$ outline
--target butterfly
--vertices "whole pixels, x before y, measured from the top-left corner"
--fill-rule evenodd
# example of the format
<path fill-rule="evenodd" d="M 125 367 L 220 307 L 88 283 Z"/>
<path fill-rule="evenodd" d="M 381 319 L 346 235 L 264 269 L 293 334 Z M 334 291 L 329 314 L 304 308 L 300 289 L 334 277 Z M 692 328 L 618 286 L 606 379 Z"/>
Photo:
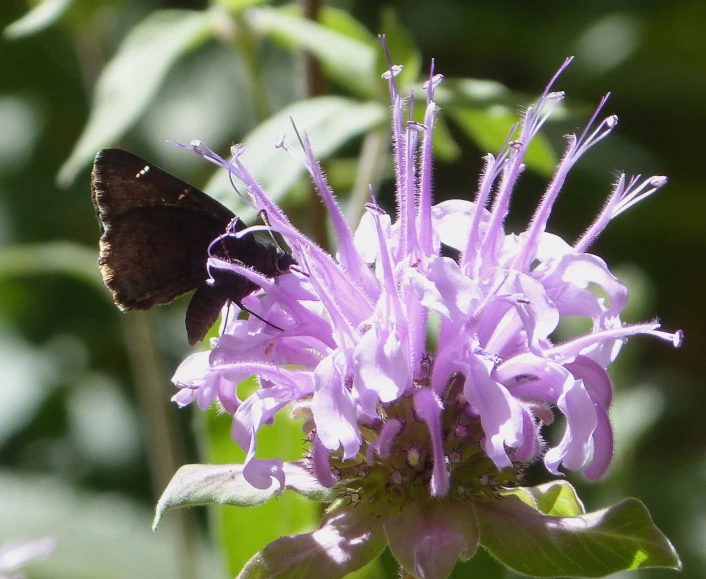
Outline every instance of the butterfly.
<path fill-rule="evenodd" d="M 238 237 L 232 234 L 243 230 L 248 226 L 226 207 L 208 195 L 138 156 L 124 150 L 108 148 L 97 152 L 91 179 L 92 200 L 102 229 L 98 264 L 106 286 L 112 292 L 114 301 L 121 310 L 144 310 L 173 301 L 178 296 L 195 290 L 187 309 L 185 322 L 188 341 L 192 345 L 202 341 L 229 300 L 247 311 L 241 301 L 259 288 L 255 283 L 229 270 L 213 269 L 214 277 L 211 281 L 207 266 L 210 246 L 213 256 L 232 262 L 240 262 L 271 278 L 286 273 L 295 261 L 282 241 L 269 232 L 260 231 Z"/>

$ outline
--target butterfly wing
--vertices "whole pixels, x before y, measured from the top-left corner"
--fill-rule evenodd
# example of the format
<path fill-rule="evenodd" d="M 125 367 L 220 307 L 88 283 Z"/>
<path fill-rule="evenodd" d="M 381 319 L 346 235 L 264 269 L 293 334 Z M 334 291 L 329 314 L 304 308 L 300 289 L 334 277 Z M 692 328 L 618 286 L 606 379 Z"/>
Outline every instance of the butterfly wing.
<path fill-rule="evenodd" d="M 103 149 L 96 155 L 91 184 L 93 202 L 103 229 L 100 245 L 99 265 L 106 285 L 113 293 L 114 301 L 122 310 L 147 309 L 160 304 L 166 304 L 182 294 L 204 285 L 208 275 L 206 270 L 207 250 L 210 243 L 225 231 L 234 214 L 213 198 L 132 153 L 118 149 Z"/>

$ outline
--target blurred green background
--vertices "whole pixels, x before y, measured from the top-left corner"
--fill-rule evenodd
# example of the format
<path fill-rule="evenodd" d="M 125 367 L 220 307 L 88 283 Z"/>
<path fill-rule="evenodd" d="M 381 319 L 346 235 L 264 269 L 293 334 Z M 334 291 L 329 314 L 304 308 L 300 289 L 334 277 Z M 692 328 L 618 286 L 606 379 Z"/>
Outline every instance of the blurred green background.
<path fill-rule="evenodd" d="M 594 105 L 608 90 L 614 93 L 604 111 L 621 117 L 617 130 L 579 162 L 559 200 L 549 228 L 572 241 L 589 226 L 609 192 L 616 172 L 669 175 L 667 188 L 614 221 L 593 248 L 631 288 L 630 322 L 659 316 L 667 330 L 684 329 L 685 343 L 681 350 L 644 338 L 628 343 L 614 368 L 616 459 L 605 481 L 590 486 L 573 477 L 590 509 L 598 509 L 629 495 L 640 498 L 684 559 L 683 579 L 706 577 L 706 394 L 704 374 L 706 199 L 704 192 L 703 134 L 706 124 L 706 7 L 703 1 L 525 2 L 460 0 L 326 3 L 319 14 L 326 27 L 311 28 L 286 5 L 238 1 L 47 0 L 41 3 L 5 0 L 0 5 L 0 189 L 0 544 L 11 538 L 51 535 L 60 542 L 55 556 L 30 568 L 31 578 L 225 577 L 273 534 L 299 531 L 318 516 L 317 506 L 279 501 L 256 513 L 224 508 L 209 518 L 219 532 L 208 538 L 205 512 L 169 513 L 156 535 L 150 529 L 153 505 L 176 467 L 184 462 L 233 460 L 226 418 L 175 408 L 170 375 L 189 350 L 183 329 L 184 300 L 146 314 L 122 315 L 113 304 L 95 265 L 99 232 L 89 195 L 90 162 L 100 146 L 119 146 L 138 153 L 232 204 L 232 194 L 207 163 L 164 142 L 201 139 L 224 155 L 231 143 L 250 142 L 250 166 L 301 227 L 322 239 L 325 234 L 295 162 L 271 147 L 279 133 L 293 140 L 289 116 L 310 136 L 352 221 L 369 182 L 377 184 L 383 202 L 391 202 L 390 166 L 379 153 L 388 151 L 386 87 L 378 77 L 380 52 L 373 35 L 389 33 L 393 61 L 406 63 L 407 83 L 426 71 L 431 57 L 447 80 L 437 144 L 436 198 L 473 197 L 484 152 L 496 152 L 518 111 L 532 102 L 568 54 L 577 58 L 555 86 L 569 95 L 563 116 L 547 128 L 514 201 L 510 229 L 521 230 L 546 183 L 551 160 L 563 152 L 562 134 L 582 130 Z M 511 577 L 482 554 L 455 577 Z M 302 452 L 296 425 L 282 425 L 292 436 L 272 436 L 272 452 Z M 310 73 L 302 47 L 323 61 L 323 74 Z M 631 573 L 630 577 L 661 578 L 672 572 L 652 570 Z M 501 84 L 451 82 L 460 79 L 489 79 Z M 381 567 L 360 576 L 381 577 Z"/>

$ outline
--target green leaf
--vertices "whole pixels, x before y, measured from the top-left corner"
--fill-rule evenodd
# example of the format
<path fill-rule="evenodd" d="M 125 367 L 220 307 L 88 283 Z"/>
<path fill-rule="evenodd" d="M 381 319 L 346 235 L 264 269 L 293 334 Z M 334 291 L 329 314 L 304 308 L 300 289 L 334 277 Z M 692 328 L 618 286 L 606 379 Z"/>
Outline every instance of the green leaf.
<path fill-rule="evenodd" d="M 258 127 L 244 139 L 247 149 L 241 158 L 246 167 L 256 178 L 270 198 L 276 201 L 305 173 L 305 167 L 300 161 L 285 151 L 275 147 L 276 141 L 286 132 L 292 135 L 292 120 L 296 125 L 298 130 L 309 135 L 318 161 L 325 159 L 354 137 L 364 133 L 386 121 L 387 109 L 379 103 L 371 102 L 364 103 L 336 96 L 324 96 L 297 102 L 283 109 Z M 206 192 L 223 202 L 245 218 L 252 218 L 231 186 L 227 172 L 221 170 L 216 172 L 205 188 Z"/>
<path fill-rule="evenodd" d="M 377 557 L 385 548 L 387 541 L 384 531 L 376 519 L 375 513 L 361 505 L 356 505 L 328 517 L 320 529 L 312 533 L 283 537 L 271 543 L 264 549 L 253 557 L 239 575 L 237 579 L 339 579 L 362 567 Z"/>
<path fill-rule="evenodd" d="M 157 505 L 153 528 L 156 528 L 163 514 L 171 508 L 215 504 L 249 507 L 264 503 L 279 492 L 279 483 L 273 479 L 270 489 L 257 489 L 248 483 L 243 474 L 243 465 L 237 464 L 229 465 L 193 464 L 182 466 L 176 473 L 161 496 Z M 285 463 L 283 469 L 286 479 L 285 489 L 293 490 L 306 497 L 319 501 L 332 499 L 331 493 L 319 484 L 315 477 L 300 463 Z"/>
<path fill-rule="evenodd" d="M 481 79 L 461 78 L 444 78 L 443 82 L 438 86 L 435 92 L 435 99 L 442 108 L 448 106 L 465 106 L 476 107 L 503 106 L 509 111 L 516 110 L 517 103 L 530 103 L 537 98 L 526 94 L 512 91 L 497 81 Z"/>
<path fill-rule="evenodd" d="M 135 27 L 125 39 L 114 58 L 106 66 L 97 82 L 92 110 L 88 121 L 68 160 L 61 167 L 58 177 L 59 184 L 66 185 L 71 182 L 79 171 L 93 159 L 97 150 L 115 142 L 135 123 L 151 102 L 170 68 L 181 55 L 207 40 L 214 32 L 214 16 L 207 12 L 182 10 L 155 11 Z"/>
<path fill-rule="evenodd" d="M 288 7 L 277 9 L 264 7 L 251 9 L 244 14 L 246 20 L 252 29 L 261 34 L 268 36 L 290 49 L 300 49 L 308 51 L 318 59 L 326 75 L 350 90 L 364 96 L 371 96 L 375 94 L 375 67 L 376 49 L 372 39 L 367 42 L 361 41 L 360 27 L 352 28 L 350 34 L 342 33 L 340 28 L 330 28 L 292 12 Z M 340 18 L 335 21 L 340 24 Z"/>
<path fill-rule="evenodd" d="M 537 577 L 602 577 L 618 571 L 652 567 L 682 568 L 679 558 L 670 542 L 654 524 L 644 505 L 636 499 L 627 499 L 607 509 L 570 517 L 549 516 L 525 503 L 517 496 L 507 496 L 499 500 L 475 502 L 481 531 L 481 544 L 503 564 L 521 573 Z M 548 504 L 542 495 L 552 495 L 551 488 L 548 493 L 539 493 L 541 502 Z"/>
<path fill-rule="evenodd" d="M 558 480 L 533 487 L 520 487 L 510 489 L 501 493 L 504 496 L 515 495 L 526 504 L 537 509 L 546 515 L 568 517 L 584 514 L 585 509 L 573 486 L 567 481 Z"/>
<path fill-rule="evenodd" d="M 323 5 L 320 10 L 318 16 L 319 23 L 328 29 L 367 46 L 375 47 L 377 40 L 363 24 L 354 18 L 349 11 L 344 10 L 329 6 Z"/>
<path fill-rule="evenodd" d="M 497 155 L 507 138 L 511 128 L 519 121 L 517 116 L 501 106 L 482 108 L 455 106 L 447 106 L 444 110 L 479 146 L 483 150 Z M 544 175 L 551 175 L 555 168 L 557 159 L 547 139 L 540 133 L 535 136 L 526 152 L 524 161 L 527 166 Z"/>
<path fill-rule="evenodd" d="M 7 26 L 4 31 L 4 36 L 8 39 L 15 39 L 35 34 L 51 26 L 64 14 L 74 0 L 44 0 L 35 6 L 21 18 Z"/>
<path fill-rule="evenodd" d="M 110 294 L 105 291 L 100 272 L 97 266 L 98 255 L 95 249 L 89 249 L 82 245 L 70 242 L 57 241 L 31 245 L 24 245 L 14 246 L 0 250 L 0 277 L 11 277 L 33 275 L 66 275 L 75 277 L 97 288 L 109 299 Z"/>

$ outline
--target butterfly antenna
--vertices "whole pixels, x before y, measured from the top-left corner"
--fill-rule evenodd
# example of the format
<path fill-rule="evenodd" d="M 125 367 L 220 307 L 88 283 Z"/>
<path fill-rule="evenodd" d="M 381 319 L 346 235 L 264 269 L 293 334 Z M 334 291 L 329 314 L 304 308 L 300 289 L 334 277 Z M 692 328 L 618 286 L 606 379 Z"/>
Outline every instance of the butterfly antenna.
<path fill-rule="evenodd" d="M 303 275 L 308 278 L 309 277 L 311 277 L 309 273 L 296 266 L 293 265 L 289 267 L 289 271 L 294 271 Z"/>
<path fill-rule="evenodd" d="M 243 311 L 247 312 L 251 315 L 255 317 L 268 325 L 280 331 L 284 332 L 284 329 L 270 322 L 256 313 L 250 310 L 243 305 L 242 302 L 235 302 Z"/>

